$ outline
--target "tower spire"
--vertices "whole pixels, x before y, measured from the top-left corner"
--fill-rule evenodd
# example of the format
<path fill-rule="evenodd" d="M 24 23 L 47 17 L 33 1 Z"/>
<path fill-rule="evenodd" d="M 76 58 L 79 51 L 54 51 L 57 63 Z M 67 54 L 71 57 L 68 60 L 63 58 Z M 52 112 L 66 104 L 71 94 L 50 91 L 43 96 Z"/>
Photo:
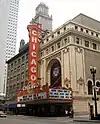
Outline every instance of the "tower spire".
<path fill-rule="evenodd" d="M 45 30 L 52 31 L 52 16 L 49 16 L 49 10 L 48 6 L 47 6 L 42 2 L 36 7 L 35 12 L 35 17 L 32 19 L 31 24 L 32 24 L 36 23 L 41 24 L 42 28 L 42 30 Z"/>

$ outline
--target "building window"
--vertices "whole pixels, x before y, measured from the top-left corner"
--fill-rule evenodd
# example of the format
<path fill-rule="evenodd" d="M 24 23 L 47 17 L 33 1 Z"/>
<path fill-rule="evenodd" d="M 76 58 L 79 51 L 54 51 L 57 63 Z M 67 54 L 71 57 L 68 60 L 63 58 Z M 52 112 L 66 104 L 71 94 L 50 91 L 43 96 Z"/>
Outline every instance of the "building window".
<path fill-rule="evenodd" d="M 89 47 L 89 41 L 85 41 L 85 47 Z"/>
<path fill-rule="evenodd" d="M 10 64 L 8 64 L 8 71 L 10 68 Z"/>
<path fill-rule="evenodd" d="M 46 40 L 48 41 L 48 37 Z"/>
<path fill-rule="evenodd" d="M 96 82 L 96 86 L 100 88 L 100 82 Z M 100 95 L 100 90 L 98 90 L 97 93 L 97 95 Z"/>
<path fill-rule="evenodd" d="M 43 55 L 43 52 L 40 53 L 42 58 Z"/>
<path fill-rule="evenodd" d="M 16 68 L 14 68 L 14 73 L 16 73 Z"/>
<path fill-rule="evenodd" d="M 24 82 L 21 82 L 21 90 L 23 88 L 24 84 Z"/>
<path fill-rule="evenodd" d="M 20 59 L 18 59 L 18 64 L 20 64 Z"/>
<path fill-rule="evenodd" d="M 25 56 L 22 56 L 22 62 L 26 61 L 25 60 Z"/>
<path fill-rule="evenodd" d="M 21 79 L 24 79 L 24 72 L 22 72 L 21 75 Z"/>
<path fill-rule="evenodd" d="M 88 33 L 88 30 L 86 30 L 86 33 Z"/>
<path fill-rule="evenodd" d="M 96 37 L 98 37 L 98 34 L 96 34 Z"/>
<path fill-rule="evenodd" d="M 93 45 L 93 49 L 97 49 L 97 46 L 94 42 Z"/>
<path fill-rule="evenodd" d="M 88 81 L 88 95 L 92 95 L 93 94 L 92 87 L 92 82 L 90 81 Z"/>
<path fill-rule="evenodd" d="M 28 77 L 28 71 L 25 72 L 25 77 Z"/>
<path fill-rule="evenodd" d="M 70 37 L 68 37 L 68 44 L 70 41 Z"/>
<path fill-rule="evenodd" d="M 48 54 L 48 49 L 46 49 L 46 54 Z"/>
<path fill-rule="evenodd" d="M 8 86 L 6 89 L 7 93 L 8 91 Z"/>
<path fill-rule="evenodd" d="M 57 43 L 57 47 L 60 48 L 60 43 L 61 42 Z"/>
<path fill-rule="evenodd" d="M 19 73 L 20 69 L 20 66 L 18 66 L 17 70 Z"/>
<path fill-rule="evenodd" d="M 75 26 L 75 30 L 79 29 L 77 28 L 79 27 Z"/>
<path fill-rule="evenodd" d="M 91 32 L 91 35 L 93 35 L 93 32 Z"/>
<path fill-rule="evenodd" d="M 79 44 L 79 38 L 76 38 L 76 43 Z"/>
<path fill-rule="evenodd" d="M 16 76 L 14 76 L 13 79 L 16 80 Z"/>
<path fill-rule="evenodd" d="M 64 32 L 66 29 L 66 27 L 64 27 Z"/>
<path fill-rule="evenodd" d="M 82 33 L 83 32 L 83 28 L 81 28 Z"/>
<path fill-rule="evenodd" d="M 24 62 L 21 66 L 21 68 L 24 68 Z"/>
<path fill-rule="evenodd" d="M 10 91 L 12 91 L 12 86 L 10 86 Z"/>
<path fill-rule="evenodd" d="M 17 81 L 21 80 L 20 79 L 20 74 L 18 74 L 17 77 Z"/>
<path fill-rule="evenodd" d="M 17 61 L 15 61 L 15 67 L 17 65 Z"/>
<path fill-rule="evenodd" d="M 26 55 L 26 60 L 28 60 L 28 52 Z"/>
<path fill-rule="evenodd" d="M 28 62 L 26 62 L 26 68 L 28 68 Z"/>
<path fill-rule="evenodd" d="M 13 73 L 13 69 L 12 68 L 11 73 Z"/>
<path fill-rule="evenodd" d="M 42 43 L 43 44 L 44 44 L 43 40 Z"/>
<path fill-rule="evenodd" d="M 19 90 L 20 86 L 18 82 L 17 86 L 17 90 Z"/>
<path fill-rule="evenodd" d="M 57 34 L 60 34 L 60 31 L 58 31 Z"/>
<path fill-rule="evenodd" d="M 16 89 L 16 85 L 14 83 L 13 88 L 14 92 Z"/>
<path fill-rule="evenodd" d="M 67 42 L 67 38 L 64 39 L 65 45 Z"/>
<path fill-rule="evenodd" d="M 52 51 L 54 51 L 54 46 L 51 47 Z"/>
<path fill-rule="evenodd" d="M 54 38 L 54 35 L 52 35 L 52 38 Z"/>
<path fill-rule="evenodd" d="M 11 68 L 13 68 L 13 62 L 11 65 Z"/>

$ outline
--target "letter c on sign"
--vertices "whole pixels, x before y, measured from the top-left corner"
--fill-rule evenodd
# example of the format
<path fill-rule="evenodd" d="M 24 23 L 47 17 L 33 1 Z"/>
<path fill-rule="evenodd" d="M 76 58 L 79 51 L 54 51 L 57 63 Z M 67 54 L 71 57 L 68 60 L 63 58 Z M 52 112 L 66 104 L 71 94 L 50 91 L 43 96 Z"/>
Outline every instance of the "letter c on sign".
<path fill-rule="evenodd" d="M 36 57 L 36 52 L 32 51 L 34 52 L 31 53 L 32 57 Z"/>

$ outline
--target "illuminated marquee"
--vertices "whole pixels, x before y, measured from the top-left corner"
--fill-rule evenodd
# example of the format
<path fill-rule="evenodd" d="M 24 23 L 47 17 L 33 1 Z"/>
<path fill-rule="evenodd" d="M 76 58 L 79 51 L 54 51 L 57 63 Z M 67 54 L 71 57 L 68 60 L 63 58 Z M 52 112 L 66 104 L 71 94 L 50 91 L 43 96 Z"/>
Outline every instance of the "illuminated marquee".
<path fill-rule="evenodd" d="M 37 83 L 38 73 L 38 33 L 40 30 L 40 28 L 36 25 L 28 25 L 28 28 L 27 26 L 29 33 L 29 80 L 33 85 L 33 83 Z"/>
<path fill-rule="evenodd" d="M 55 89 L 51 88 L 50 90 L 49 88 L 49 93 L 45 92 L 36 93 L 28 94 L 21 96 L 18 97 L 17 102 L 22 102 L 36 100 L 41 100 L 46 99 L 51 100 L 49 99 L 58 100 L 56 99 L 60 100 L 58 99 L 63 100 L 67 100 L 72 101 L 72 91 L 64 89 Z"/>

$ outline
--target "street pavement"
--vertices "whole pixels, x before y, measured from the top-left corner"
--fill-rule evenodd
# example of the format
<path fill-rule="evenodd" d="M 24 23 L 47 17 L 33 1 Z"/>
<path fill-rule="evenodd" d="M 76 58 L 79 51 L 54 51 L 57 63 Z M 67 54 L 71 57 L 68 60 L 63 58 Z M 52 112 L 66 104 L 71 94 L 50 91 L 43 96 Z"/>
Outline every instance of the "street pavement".
<path fill-rule="evenodd" d="M 23 116 L 17 115 L 19 116 L 14 115 L 12 116 L 7 116 L 7 118 L 0 118 L 0 124 L 89 124 L 92 122 L 76 122 L 72 120 L 74 119 L 67 117 L 39 117 L 27 116 Z M 76 119 L 80 118 L 81 120 L 82 117 L 76 117 Z M 85 118 L 86 118 L 88 117 L 83 117 Z"/>

